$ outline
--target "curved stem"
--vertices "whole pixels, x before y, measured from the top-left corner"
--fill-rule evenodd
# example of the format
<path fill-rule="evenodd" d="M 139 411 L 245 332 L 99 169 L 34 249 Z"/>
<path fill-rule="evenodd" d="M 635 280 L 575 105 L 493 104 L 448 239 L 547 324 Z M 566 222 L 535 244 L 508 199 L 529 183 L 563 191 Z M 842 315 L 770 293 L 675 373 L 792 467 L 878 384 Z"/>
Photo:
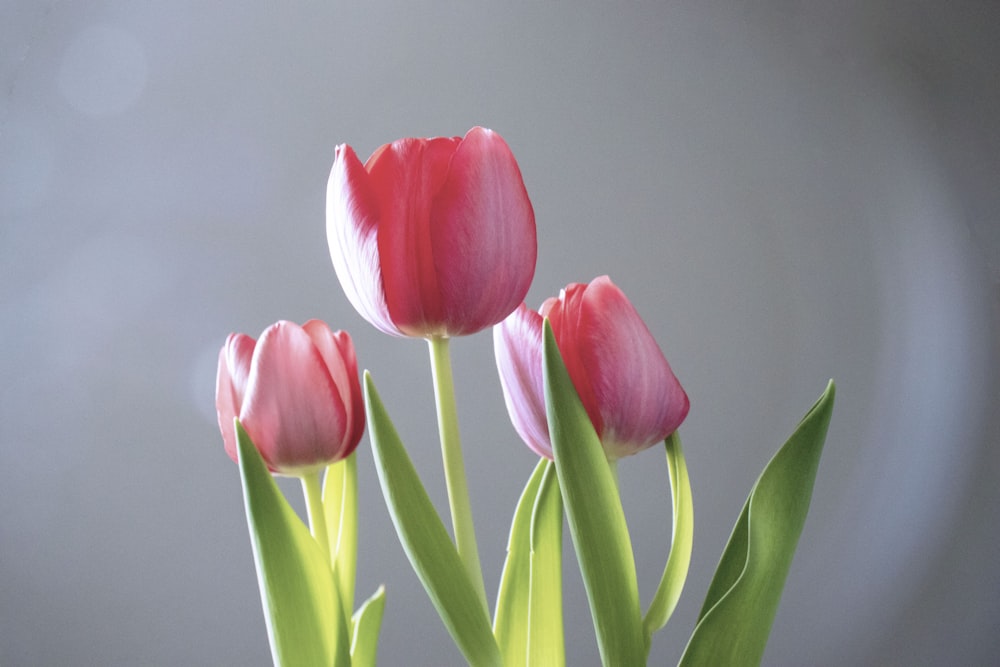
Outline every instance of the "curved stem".
<path fill-rule="evenodd" d="M 318 543 L 329 561 L 330 555 L 328 532 L 322 501 L 321 478 L 322 467 L 304 474 L 301 478 L 306 503 L 307 515 L 311 534 Z"/>
<path fill-rule="evenodd" d="M 456 547 L 470 579 L 485 608 L 487 604 L 472 515 L 459 432 L 449 349 L 449 339 L 442 337 L 433 337 L 428 339 L 430 350 L 432 371 L 445 477 Z"/>

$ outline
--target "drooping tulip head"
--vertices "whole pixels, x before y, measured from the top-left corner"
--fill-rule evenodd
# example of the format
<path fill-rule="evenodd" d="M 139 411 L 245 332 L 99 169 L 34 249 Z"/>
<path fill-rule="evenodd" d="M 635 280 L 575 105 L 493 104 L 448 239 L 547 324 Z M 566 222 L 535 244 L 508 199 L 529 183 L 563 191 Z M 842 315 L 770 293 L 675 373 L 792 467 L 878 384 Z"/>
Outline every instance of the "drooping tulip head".
<path fill-rule="evenodd" d="M 559 297 L 547 299 L 537 313 L 523 304 L 494 329 L 495 354 L 506 404 L 515 429 L 529 447 L 542 456 L 552 458 L 545 408 L 542 365 L 542 323 L 547 316 L 571 379 L 610 461 L 635 453 L 662 441 L 677 429 L 688 413 L 689 400 L 652 335 L 624 293 L 605 275 L 587 285 L 573 283 L 562 290 Z"/>
<path fill-rule="evenodd" d="M 361 315 L 381 331 L 398 336 L 426 337 L 467 335 L 501 322 L 524 299 L 534 273 L 537 250 L 534 214 L 517 164 L 506 142 L 493 131 L 476 126 L 462 138 L 401 139 L 378 148 L 363 165 L 350 145 L 338 145 L 327 189 L 327 233 L 334 269 L 349 300 Z"/>
<path fill-rule="evenodd" d="M 230 334 L 219 355 L 216 394 L 217 413 L 226 451 L 236 462 L 237 451 L 234 417 L 238 418 L 272 472 L 285 475 L 298 476 L 349 456 L 358 445 L 365 427 L 365 416 L 355 353 L 350 336 L 344 331 L 333 332 L 320 320 L 312 320 L 301 326 L 282 320 L 267 328 L 257 341 L 244 334 Z"/>

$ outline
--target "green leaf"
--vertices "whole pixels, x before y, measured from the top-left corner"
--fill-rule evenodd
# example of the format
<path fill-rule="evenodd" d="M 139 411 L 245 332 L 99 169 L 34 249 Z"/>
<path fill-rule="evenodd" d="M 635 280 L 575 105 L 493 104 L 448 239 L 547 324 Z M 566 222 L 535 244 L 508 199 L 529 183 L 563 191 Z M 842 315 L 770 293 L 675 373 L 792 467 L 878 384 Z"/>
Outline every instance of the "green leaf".
<path fill-rule="evenodd" d="M 516 508 L 508 543 L 508 554 L 503 570 L 494 622 L 494 632 L 502 653 L 505 667 L 522 667 L 526 665 L 553 667 L 565 664 L 565 654 L 562 607 L 562 505 L 554 463 L 541 458 L 525 487 Z"/>
<path fill-rule="evenodd" d="M 544 473 L 550 462 L 542 458 L 527 482 L 516 507 L 508 540 L 506 560 L 502 572 L 494 617 L 493 632 L 502 653 L 504 667 L 525 667 L 527 658 L 528 634 L 528 621 L 531 575 L 531 526 L 533 510 Z"/>
<path fill-rule="evenodd" d="M 375 667 L 377 658 L 377 646 L 385 604 L 385 586 L 379 586 L 375 593 L 363 603 L 353 617 L 354 632 L 351 650 L 352 667 Z"/>
<path fill-rule="evenodd" d="M 672 501 L 673 515 L 671 547 L 661 580 L 643 622 L 645 637 L 648 651 L 651 645 L 652 636 L 666 625 L 678 602 L 689 570 L 693 540 L 693 503 L 689 477 L 678 432 L 669 435 L 665 442 Z"/>
<path fill-rule="evenodd" d="M 416 573 L 456 644 L 470 664 L 476 667 L 501 664 L 500 651 L 493 636 L 488 615 L 442 522 L 425 490 L 409 457 L 378 395 L 370 374 L 365 372 L 365 397 L 369 428 L 375 463 L 386 503 L 400 541 Z"/>
<path fill-rule="evenodd" d="M 644 665 L 646 656 L 632 547 L 614 477 L 599 439 L 576 392 L 559 352 L 550 324 L 546 319 L 544 327 L 543 365 L 547 418 L 559 483 L 571 533 L 589 602 L 603 665 Z"/>
<path fill-rule="evenodd" d="M 528 665 L 535 667 L 560 667 L 565 665 L 565 653 L 562 602 L 562 539 L 563 509 L 555 465 L 548 461 L 536 499 L 530 527 L 530 596 L 528 616 Z"/>
<path fill-rule="evenodd" d="M 237 419 L 235 423 L 238 448 L 238 457 L 250 535 L 274 665 L 323 665 L 350 666 L 349 637 L 330 566 L 322 549 L 285 499 L 251 440 Z"/>
<path fill-rule="evenodd" d="M 357 555 L 358 525 L 357 486 L 357 460 L 355 451 L 351 456 L 328 467 L 323 488 L 323 501 L 331 559 L 336 575 L 338 589 L 341 595 L 345 616 L 350 615 L 354 606 Z"/>
<path fill-rule="evenodd" d="M 695 629 L 680 662 L 683 667 L 719 665 L 758 665 L 761 660 L 787 575 L 807 514 L 817 469 L 833 408 L 835 387 L 831 380 L 824 393 L 799 424 L 795 432 L 768 464 L 754 486 L 738 519 L 709 589 Z"/>

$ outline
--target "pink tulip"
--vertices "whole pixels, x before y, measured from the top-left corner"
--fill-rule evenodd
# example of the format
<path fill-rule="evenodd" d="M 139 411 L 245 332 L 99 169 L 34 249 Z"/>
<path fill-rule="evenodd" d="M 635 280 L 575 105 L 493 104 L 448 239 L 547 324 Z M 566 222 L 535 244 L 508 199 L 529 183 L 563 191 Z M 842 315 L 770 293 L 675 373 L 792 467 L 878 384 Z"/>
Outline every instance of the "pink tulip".
<path fill-rule="evenodd" d="M 523 304 L 494 330 L 495 352 L 506 404 L 515 429 L 530 448 L 540 455 L 552 459 L 552 452 L 546 419 L 542 373 L 542 319 L 548 317 L 560 351 L 574 385 L 610 460 L 635 453 L 662 441 L 678 428 L 688 413 L 689 400 L 647 327 L 622 291 L 606 275 L 593 280 L 589 285 L 570 284 L 557 297 L 546 300 L 537 313 Z"/>
<path fill-rule="evenodd" d="M 348 298 L 361 315 L 383 332 L 400 336 L 429 337 L 473 334 L 502 320 L 524 299 L 533 276 L 537 251 L 534 215 L 516 160 L 504 140 L 491 130 L 475 127 L 462 138 L 402 139 L 378 148 L 363 165 L 349 145 L 338 145 L 327 191 L 327 235 L 334 267 Z"/>
<path fill-rule="evenodd" d="M 234 461 L 238 458 L 233 417 L 238 418 L 273 473 L 298 476 L 347 457 L 356 449 L 364 430 L 365 416 L 354 348 L 350 336 L 344 331 L 332 332 L 326 324 L 317 319 L 301 325 L 281 320 L 267 328 L 257 342 L 245 334 L 231 334 L 220 352 L 216 390 L 216 406 L 226 452 Z"/>

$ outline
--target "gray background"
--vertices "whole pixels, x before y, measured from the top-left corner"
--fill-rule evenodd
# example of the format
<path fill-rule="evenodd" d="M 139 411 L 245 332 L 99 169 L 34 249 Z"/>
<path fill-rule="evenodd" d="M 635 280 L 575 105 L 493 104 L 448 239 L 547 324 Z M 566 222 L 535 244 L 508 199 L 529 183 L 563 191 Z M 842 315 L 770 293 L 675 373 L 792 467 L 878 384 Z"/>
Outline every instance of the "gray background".
<path fill-rule="evenodd" d="M 841 389 L 810 515 L 764 660 L 771 665 L 991 664 L 1000 649 L 997 333 L 1000 275 L 1000 108 L 998 4 L 985 2 L 551 3 L 94 3 L 14 1 L 0 8 L 0 653 L 2 665 L 258 665 L 269 659 L 236 468 L 223 452 L 213 407 L 216 354 L 230 330 L 257 334 L 273 320 L 319 318 L 351 332 L 437 503 L 444 504 L 425 345 L 381 335 L 351 310 L 326 255 L 324 189 L 336 143 L 350 142 L 362 156 L 398 136 L 455 135 L 479 123 L 501 132 L 518 158 L 537 216 L 540 260 L 528 301 L 533 307 L 567 283 L 610 273 L 643 315 L 691 397 L 692 411 L 682 430 L 697 502 L 694 561 L 684 598 L 669 628 L 655 639 L 650 664 L 673 664 L 679 656 L 736 513 L 759 471 L 832 376 Z M 494 599 L 510 514 L 535 460 L 508 425 L 487 332 L 453 344 L 461 423 L 488 589 Z M 380 655 L 385 665 L 454 665 L 462 662 L 406 562 L 384 510 L 366 437 L 361 446 L 361 596 L 385 581 L 389 593 Z M 669 540 L 665 462 L 649 451 L 620 465 L 644 602 L 657 583 Z M 598 664 L 592 626 L 567 538 L 566 603 L 569 664 Z M 299 507 L 299 488 L 283 485 Z"/>

